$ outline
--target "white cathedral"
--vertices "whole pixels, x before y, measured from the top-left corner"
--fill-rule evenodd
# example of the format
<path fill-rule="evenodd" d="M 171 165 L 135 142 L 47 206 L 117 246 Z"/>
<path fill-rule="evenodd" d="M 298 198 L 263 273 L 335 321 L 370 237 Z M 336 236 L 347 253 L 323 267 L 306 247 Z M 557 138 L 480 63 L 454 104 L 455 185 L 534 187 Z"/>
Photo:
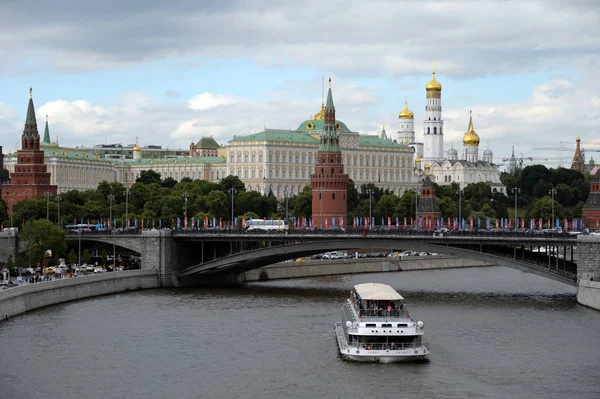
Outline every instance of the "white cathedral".
<path fill-rule="evenodd" d="M 422 143 L 415 140 L 414 121 L 414 113 L 407 108 L 409 104 L 405 103 L 405 108 L 398 114 L 400 127 L 397 133 L 398 142 L 406 144 L 414 148 L 416 175 L 419 179 L 426 173 L 434 182 L 440 185 L 445 185 L 455 182 L 459 184 L 461 189 L 472 183 L 485 182 L 489 184 L 494 192 L 506 193 L 506 188 L 500 181 L 499 165 L 493 163 L 493 153 L 489 148 L 484 151 L 480 160 L 479 155 L 479 149 L 480 139 L 473 126 L 472 115 L 470 115 L 468 128 L 463 138 L 463 149 L 459 158 L 457 149 L 451 148 L 444 155 L 444 138 L 441 99 L 442 85 L 436 79 L 434 70 L 432 79 L 426 86 L 426 93 L 427 101 L 423 125 L 424 129 L 424 139 Z"/>

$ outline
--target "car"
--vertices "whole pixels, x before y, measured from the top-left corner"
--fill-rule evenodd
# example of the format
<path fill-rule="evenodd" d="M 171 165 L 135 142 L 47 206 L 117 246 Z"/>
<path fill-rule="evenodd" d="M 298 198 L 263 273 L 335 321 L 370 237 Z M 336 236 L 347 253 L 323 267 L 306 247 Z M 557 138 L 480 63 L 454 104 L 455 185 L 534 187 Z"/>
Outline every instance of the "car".
<path fill-rule="evenodd" d="M 449 230 L 446 228 L 442 228 L 438 229 L 433 232 L 433 236 L 438 236 L 443 237 L 443 236 L 448 234 Z"/>
<path fill-rule="evenodd" d="M 600 231 L 596 231 L 589 233 L 589 235 L 598 236 L 600 236 Z"/>

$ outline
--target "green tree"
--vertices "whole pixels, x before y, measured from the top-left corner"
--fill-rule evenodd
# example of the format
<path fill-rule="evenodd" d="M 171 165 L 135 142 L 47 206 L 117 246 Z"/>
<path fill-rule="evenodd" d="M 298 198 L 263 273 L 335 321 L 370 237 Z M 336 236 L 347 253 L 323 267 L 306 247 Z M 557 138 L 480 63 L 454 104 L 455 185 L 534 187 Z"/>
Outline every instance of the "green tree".
<path fill-rule="evenodd" d="M 534 193 L 534 188 L 538 183 L 543 181 L 549 184 L 550 180 L 550 171 L 543 165 L 534 165 L 532 166 L 528 166 L 523 169 L 520 182 L 521 182 L 520 188 L 522 189 L 522 194 L 527 195 L 533 195 L 539 197 L 541 196 Z"/>
<path fill-rule="evenodd" d="M 78 260 L 78 256 L 72 248 L 71 250 L 68 254 L 67 259 L 70 265 L 76 264 Z"/>
<path fill-rule="evenodd" d="M 440 209 L 441 215 L 444 219 L 449 218 L 447 217 L 453 218 L 458 216 L 458 203 L 448 196 L 447 196 L 438 201 L 438 205 Z"/>
<path fill-rule="evenodd" d="M 352 179 L 348 179 L 347 192 L 347 207 L 349 214 L 350 212 L 354 213 L 356 209 L 359 204 L 359 194 L 354 182 Z"/>
<path fill-rule="evenodd" d="M 398 206 L 399 202 L 399 198 L 394 194 L 384 194 L 379 200 L 375 206 L 373 214 L 379 221 L 381 217 L 386 218 L 389 216 L 392 217 L 398 216 L 395 212 Z"/>
<path fill-rule="evenodd" d="M 305 216 L 303 217 L 310 217 L 312 213 L 312 189 L 310 185 L 306 185 L 300 193 L 299 193 L 291 204 L 291 213 L 297 217 Z"/>
<path fill-rule="evenodd" d="M 147 185 L 155 183 L 160 184 L 161 182 L 161 175 L 157 172 L 153 170 L 143 170 L 140 172 L 140 176 L 136 179 L 136 183 L 137 182 Z"/>
<path fill-rule="evenodd" d="M 530 216 L 537 219 L 541 218 L 545 221 L 552 218 L 552 200 L 550 196 L 546 196 L 535 201 L 532 206 Z M 564 215 L 563 209 L 562 205 L 555 201 L 554 202 L 554 214 L 555 218 L 563 219 Z"/>
<path fill-rule="evenodd" d="M 167 177 L 160 183 L 161 187 L 171 189 L 175 187 L 178 183 L 176 180 L 171 177 Z"/>
<path fill-rule="evenodd" d="M 221 191 L 213 191 L 207 195 L 206 204 L 208 206 L 208 210 L 210 214 L 217 218 L 221 217 L 226 220 L 228 220 L 228 202 L 229 202 L 226 194 Z"/>
<path fill-rule="evenodd" d="M 92 257 L 88 249 L 86 247 L 82 253 L 82 261 L 87 264 L 90 264 L 91 262 Z"/>
<path fill-rule="evenodd" d="M 66 231 L 56 226 L 51 222 L 44 219 L 39 219 L 24 224 L 23 228 L 22 237 L 26 243 L 28 256 L 33 260 L 38 260 L 43 261 L 43 257 L 47 250 L 51 250 L 54 257 L 61 257 L 65 255 L 67 247 L 65 240 Z"/>
<path fill-rule="evenodd" d="M 220 184 L 222 188 L 223 189 L 221 190 L 228 194 L 228 190 L 233 188 L 238 190 L 238 192 L 244 191 L 246 190 L 245 185 L 239 178 L 238 176 L 237 176 L 230 175 L 220 180 Z"/>

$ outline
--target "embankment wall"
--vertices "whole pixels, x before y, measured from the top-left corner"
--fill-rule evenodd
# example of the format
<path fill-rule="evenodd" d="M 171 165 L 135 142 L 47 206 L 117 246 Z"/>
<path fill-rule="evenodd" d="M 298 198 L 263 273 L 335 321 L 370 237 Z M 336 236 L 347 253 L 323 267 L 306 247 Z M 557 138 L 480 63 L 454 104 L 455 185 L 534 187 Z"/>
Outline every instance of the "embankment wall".
<path fill-rule="evenodd" d="M 133 290 L 155 288 L 160 286 L 159 275 L 156 270 L 146 269 L 121 272 L 82 276 L 38 283 L 15 287 L 0 291 L 0 318 L 4 319 L 39 308 L 73 300 Z"/>
<path fill-rule="evenodd" d="M 491 266 L 491 264 L 465 258 L 446 256 L 418 256 L 420 257 L 390 258 L 370 258 L 326 260 L 310 260 L 302 262 L 282 262 L 246 272 L 243 277 L 243 281 L 263 281 L 277 279 L 299 278 L 332 275 L 363 273 L 390 272 L 452 268 L 487 266 Z"/>

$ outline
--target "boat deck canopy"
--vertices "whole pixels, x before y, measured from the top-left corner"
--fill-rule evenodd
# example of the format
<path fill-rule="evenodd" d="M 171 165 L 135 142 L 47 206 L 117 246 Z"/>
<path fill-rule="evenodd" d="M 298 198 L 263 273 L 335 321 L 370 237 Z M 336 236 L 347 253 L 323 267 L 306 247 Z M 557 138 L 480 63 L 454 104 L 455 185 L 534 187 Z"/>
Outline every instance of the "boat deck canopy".
<path fill-rule="evenodd" d="M 390 286 L 384 284 L 374 283 L 366 283 L 364 284 L 359 284 L 354 287 L 357 293 L 362 300 L 403 300 L 404 298 L 396 291 Z"/>

